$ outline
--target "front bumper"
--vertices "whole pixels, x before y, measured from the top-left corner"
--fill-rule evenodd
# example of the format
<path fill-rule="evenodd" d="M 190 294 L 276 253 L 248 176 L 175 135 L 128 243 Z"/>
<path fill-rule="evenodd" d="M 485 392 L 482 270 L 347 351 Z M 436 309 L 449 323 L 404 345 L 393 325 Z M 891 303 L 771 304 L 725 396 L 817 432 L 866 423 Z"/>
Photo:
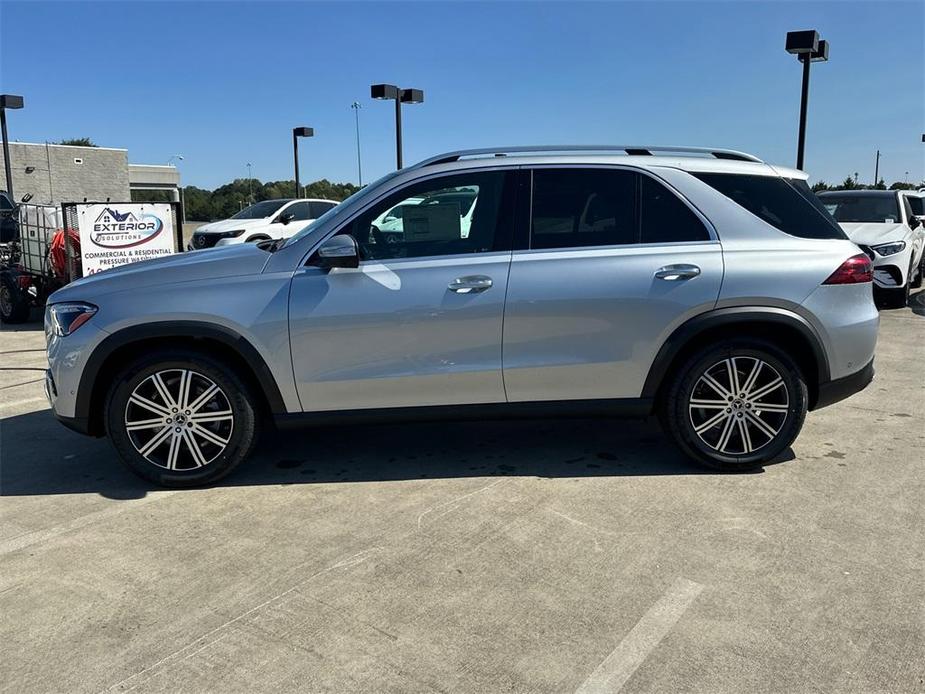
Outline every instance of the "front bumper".
<path fill-rule="evenodd" d="M 55 418 L 66 427 L 76 432 L 87 435 L 90 435 L 90 426 L 88 418 L 80 418 L 63 416 L 56 410 L 55 405 L 58 398 L 57 386 L 51 369 L 47 369 L 45 373 L 45 380 L 44 387 L 46 396 Z"/>
<path fill-rule="evenodd" d="M 828 406 L 845 399 L 867 387 L 872 381 L 875 373 L 873 359 L 865 367 L 854 373 L 844 377 L 819 384 L 817 399 L 812 409 L 817 409 Z"/>

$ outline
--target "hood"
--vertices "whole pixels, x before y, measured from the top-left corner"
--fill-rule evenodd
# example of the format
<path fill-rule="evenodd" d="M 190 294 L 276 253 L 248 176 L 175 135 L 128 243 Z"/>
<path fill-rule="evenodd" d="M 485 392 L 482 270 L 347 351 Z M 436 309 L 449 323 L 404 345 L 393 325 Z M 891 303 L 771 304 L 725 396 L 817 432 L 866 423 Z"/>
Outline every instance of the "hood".
<path fill-rule="evenodd" d="M 839 224 L 853 243 L 871 246 L 894 241 L 904 240 L 909 231 L 908 227 L 901 223 L 844 222 Z"/>
<path fill-rule="evenodd" d="M 264 226 L 270 223 L 270 218 L 263 218 L 261 219 L 229 219 L 210 223 L 200 226 L 195 229 L 196 233 L 204 232 L 206 233 L 232 231 L 232 230 L 247 229 L 260 226 Z"/>
<path fill-rule="evenodd" d="M 178 253 L 170 256 L 123 265 L 75 281 L 53 293 L 48 300 L 48 304 L 63 301 L 92 301 L 95 296 L 128 289 L 136 289 L 174 283 L 199 281 L 234 276 L 259 275 L 271 255 L 254 244 L 239 244 L 197 251 Z"/>

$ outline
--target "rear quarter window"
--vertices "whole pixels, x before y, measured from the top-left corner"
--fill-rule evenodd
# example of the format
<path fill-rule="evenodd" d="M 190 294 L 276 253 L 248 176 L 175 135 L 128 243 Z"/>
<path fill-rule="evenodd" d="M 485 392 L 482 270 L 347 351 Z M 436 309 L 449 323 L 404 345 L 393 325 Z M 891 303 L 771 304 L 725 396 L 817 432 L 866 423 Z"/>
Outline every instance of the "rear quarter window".
<path fill-rule="evenodd" d="M 845 239 L 848 238 L 803 180 L 787 180 L 776 176 L 718 173 L 694 173 L 693 175 L 764 221 L 783 232 L 796 237 L 816 239 Z"/>

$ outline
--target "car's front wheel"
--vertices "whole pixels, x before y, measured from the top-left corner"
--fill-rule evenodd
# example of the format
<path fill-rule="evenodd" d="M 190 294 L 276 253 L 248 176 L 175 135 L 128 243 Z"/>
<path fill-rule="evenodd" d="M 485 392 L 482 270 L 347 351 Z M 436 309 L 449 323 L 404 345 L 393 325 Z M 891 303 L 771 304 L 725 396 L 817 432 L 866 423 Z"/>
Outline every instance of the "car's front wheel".
<path fill-rule="evenodd" d="M 226 475 L 248 456 L 256 445 L 258 420 L 256 402 L 247 386 L 224 364 L 204 355 L 193 352 L 165 352 L 148 355 L 130 364 L 114 381 L 106 402 L 107 432 L 122 460 L 137 474 L 160 485 L 171 487 L 187 487 L 211 483 Z"/>
<path fill-rule="evenodd" d="M 680 448 L 690 457 L 711 468 L 734 471 L 753 469 L 773 460 L 792 444 L 802 427 L 808 405 L 808 392 L 804 377 L 796 363 L 784 352 L 764 341 L 740 339 L 706 349 L 690 357 L 676 373 L 661 406 L 661 417 L 663 424 Z"/>

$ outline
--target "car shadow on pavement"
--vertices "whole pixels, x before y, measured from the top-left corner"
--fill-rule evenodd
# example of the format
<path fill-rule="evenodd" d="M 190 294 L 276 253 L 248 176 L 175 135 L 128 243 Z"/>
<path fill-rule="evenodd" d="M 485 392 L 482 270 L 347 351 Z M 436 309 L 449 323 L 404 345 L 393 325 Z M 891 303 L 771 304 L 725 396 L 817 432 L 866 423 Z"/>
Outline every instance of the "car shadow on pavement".
<path fill-rule="evenodd" d="M 689 460 L 668 442 L 654 421 L 590 419 L 418 423 L 345 426 L 265 432 L 254 457 L 214 486 L 256 486 L 260 485 L 338 483 L 497 476 L 562 477 L 678 475 L 715 474 Z M 96 493 L 112 499 L 138 499 L 159 488 L 138 478 L 122 465 L 107 440 L 82 437 L 59 426 L 47 409 L 0 420 L 0 496 Z M 772 464 L 794 459 L 790 448 Z"/>

